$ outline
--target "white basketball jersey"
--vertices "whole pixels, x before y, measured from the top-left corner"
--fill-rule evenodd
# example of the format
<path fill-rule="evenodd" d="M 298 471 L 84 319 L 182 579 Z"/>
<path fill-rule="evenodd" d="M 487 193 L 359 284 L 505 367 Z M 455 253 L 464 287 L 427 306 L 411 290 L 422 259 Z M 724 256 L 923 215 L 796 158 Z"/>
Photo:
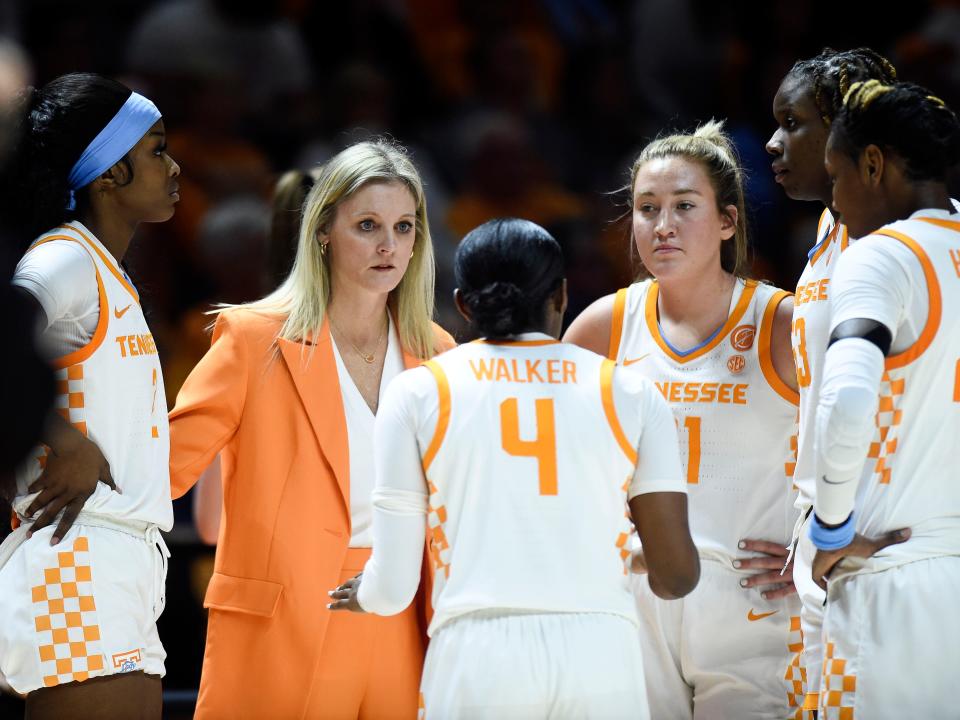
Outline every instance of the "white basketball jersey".
<path fill-rule="evenodd" d="M 617 614 L 636 622 L 634 605 L 627 581 L 626 548 L 632 525 L 626 514 L 627 492 L 636 466 L 636 449 L 641 432 L 639 412 L 618 419 L 612 394 L 619 387 L 613 364 L 592 352 L 545 338 L 498 343 L 479 341 L 460 346 L 426 363 L 438 386 L 439 417 L 432 437 L 418 437 L 429 490 L 428 532 L 435 569 L 431 634 L 446 621 L 472 611 L 495 608 L 539 612 L 601 612 Z M 656 392 L 644 382 L 642 392 Z"/>
<path fill-rule="evenodd" d="M 73 242 L 84 248 L 94 264 L 99 296 L 99 317 L 94 336 L 86 346 L 53 362 L 56 375 L 55 409 L 75 427 L 96 443 L 109 463 L 111 474 L 121 494 L 100 483 L 84 505 L 85 512 L 149 522 L 169 531 L 173 521 L 169 479 L 169 435 L 164 388 L 157 350 L 141 309 L 137 293 L 113 257 L 100 242 L 77 223 L 69 223 L 39 237 L 30 248 L 49 242 Z M 40 446 L 17 472 L 17 496 L 12 507 L 22 518 L 35 494 L 27 494 L 27 487 L 39 476 L 46 461 L 47 449 Z"/>
<path fill-rule="evenodd" d="M 960 437 L 960 291 L 960 217 L 956 213 L 948 218 L 918 217 L 893 223 L 871 234 L 891 237 L 906 245 L 920 261 L 924 276 L 915 282 L 925 282 L 929 298 L 927 322 L 916 343 L 885 359 L 885 370 L 880 388 L 876 430 L 865 465 L 855 513 L 857 530 L 869 538 L 902 526 L 913 529 L 910 541 L 883 550 L 884 557 L 951 554 L 960 552 L 960 471 L 955 460 Z"/>
<path fill-rule="evenodd" d="M 753 281 L 737 281 L 727 321 L 712 338 L 699 347 L 680 355 L 660 333 L 657 308 L 658 282 L 647 280 L 618 291 L 615 302 L 609 358 L 651 379 L 673 409 L 679 432 L 681 457 L 687 481 L 691 534 L 700 552 L 718 553 L 726 557 L 742 554 L 736 546 L 743 537 L 788 542 L 797 515 L 788 472 L 792 464 L 791 439 L 796 430 L 797 396 L 777 375 L 771 358 L 771 331 L 777 304 L 790 293 Z"/>
<path fill-rule="evenodd" d="M 816 486 L 814 439 L 816 410 L 823 373 L 823 366 L 830 333 L 830 283 L 841 253 L 847 248 L 849 241 L 846 226 L 836 223 L 831 213 L 825 209 L 818 224 L 818 241 L 808 254 L 809 259 L 798 282 L 795 295 L 791 338 L 799 388 L 799 429 L 796 449 L 797 457 L 793 481 L 798 490 L 797 504 L 804 512 L 812 505 Z"/>

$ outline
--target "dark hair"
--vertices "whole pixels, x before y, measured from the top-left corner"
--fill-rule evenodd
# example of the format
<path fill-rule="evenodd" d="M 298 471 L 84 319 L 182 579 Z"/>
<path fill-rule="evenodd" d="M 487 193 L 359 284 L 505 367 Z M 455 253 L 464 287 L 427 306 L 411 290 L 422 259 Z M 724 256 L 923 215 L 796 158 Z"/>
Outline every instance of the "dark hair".
<path fill-rule="evenodd" d="M 845 51 L 839 51 L 826 47 L 816 57 L 796 62 L 788 74 L 807 78 L 811 81 L 814 100 L 825 125 L 829 126 L 842 106 L 844 97 L 853 83 L 873 79 L 886 83 L 894 83 L 897 78 L 896 70 L 887 58 L 868 47 L 863 47 Z"/>
<path fill-rule="evenodd" d="M 269 260 L 269 268 L 272 285 L 277 285 L 285 279 L 290 272 L 296 253 L 305 198 L 314 185 L 314 177 L 310 173 L 299 170 L 289 170 L 278 179 L 274 189 L 270 235 Z"/>
<path fill-rule="evenodd" d="M 893 152 L 903 160 L 905 173 L 911 180 L 928 180 L 945 181 L 950 170 L 960 162 L 960 122 L 954 112 L 928 90 L 915 84 L 905 82 L 888 85 L 873 80 L 863 83 L 855 83 L 849 91 L 842 108 L 835 119 L 831 133 L 831 144 L 857 161 L 862 151 L 871 144 Z"/>
<path fill-rule="evenodd" d="M 131 90 L 117 81 L 91 73 L 71 73 L 57 78 L 39 89 L 27 88 L 22 94 L 21 126 L 2 183 L 2 198 L 4 217 L 24 249 L 38 235 L 76 216 L 88 205 L 88 192 L 76 192 L 76 210 L 66 210 L 69 198 L 68 176 L 73 166 L 90 143 L 116 114 L 131 94 Z M 125 156 L 130 181 L 134 175 L 129 158 Z"/>
<path fill-rule="evenodd" d="M 560 287 L 565 276 L 562 251 L 557 241 L 544 229 L 531 221 L 514 218 L 490 220 L 470 231 L 459 245 L 455 259 L 455 280 L 464 302 L 471 314 L 473 327 L 487 338 L 503 338 L 536 328 L 543 323 L 547 298 Z"/>

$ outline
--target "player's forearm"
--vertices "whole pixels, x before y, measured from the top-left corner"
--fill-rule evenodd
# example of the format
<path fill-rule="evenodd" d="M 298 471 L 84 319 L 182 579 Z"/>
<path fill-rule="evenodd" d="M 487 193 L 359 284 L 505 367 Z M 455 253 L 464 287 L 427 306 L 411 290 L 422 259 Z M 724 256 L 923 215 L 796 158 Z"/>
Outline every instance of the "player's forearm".
<path fill-rule="evenodd" d="M 883 354 L 872 342 L 858 338 L 847 338 L 832 344 L 826 355 L 824 375 L 816 416 L 815 441 L 817 484 L 815 512 L 822 524 L 839 525 L 845 521 L 853 510 L 857 488 L 874 430 L 878 398 L 878 387 L 883 371 Z"/>
<path fill-rule="evenodd" d="M 425 493 L 377 488 L 373 496 L 373 554 L 364 569 L 357 599 L 363 610 L 380 615 L 394 615 L 404 610 L 412 601 L 419 585 L 425 537 L 427 497 Z"/>

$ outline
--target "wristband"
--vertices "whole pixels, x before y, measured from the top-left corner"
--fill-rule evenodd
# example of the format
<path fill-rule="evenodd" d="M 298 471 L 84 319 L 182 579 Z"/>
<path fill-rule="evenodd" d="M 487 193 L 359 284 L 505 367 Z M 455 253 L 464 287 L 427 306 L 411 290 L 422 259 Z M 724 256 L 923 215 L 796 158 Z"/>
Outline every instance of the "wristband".
<path fill-rule="evenodd" d="M 855 526 L 853 522 L 853 512 L 847 518 L 841 525 L 831 528 L 824 527 L 815 513 L 813 514 L 809 530 L 809 536 L 812 542 L 818 549 L 831 551 L 844 548 L 851 543 L 855 535 Z"/>

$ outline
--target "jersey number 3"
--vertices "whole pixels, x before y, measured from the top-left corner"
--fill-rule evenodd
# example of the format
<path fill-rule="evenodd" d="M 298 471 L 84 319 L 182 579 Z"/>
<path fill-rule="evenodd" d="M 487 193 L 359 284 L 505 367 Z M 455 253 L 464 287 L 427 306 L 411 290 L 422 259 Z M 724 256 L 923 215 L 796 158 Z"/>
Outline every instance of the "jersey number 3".
<path fill-rule="evenodd" d="M 509 398 L 500 403 L 501 435 L 502 449 L 511 456 L 536 458 L 538 465 L 539 491 L 541 495 L 557 495 L 558 491 L 554 400 L 549 398 L 540 398 L 535 400 L 536 427 L 536 436 L 534 440 L 525 440 L 520 437 L 519 427 L 518 398 Z"/>
<path fill-rule="evenodd" d="M 796 368 L 799 387 L 808 387 L 811 382 L 811 375 L 809 361 L 807 353 L 806 343 L 805 322 L 804 318 L 798 318 L 792 322 L 793 346 L 794 360 Z"/>

